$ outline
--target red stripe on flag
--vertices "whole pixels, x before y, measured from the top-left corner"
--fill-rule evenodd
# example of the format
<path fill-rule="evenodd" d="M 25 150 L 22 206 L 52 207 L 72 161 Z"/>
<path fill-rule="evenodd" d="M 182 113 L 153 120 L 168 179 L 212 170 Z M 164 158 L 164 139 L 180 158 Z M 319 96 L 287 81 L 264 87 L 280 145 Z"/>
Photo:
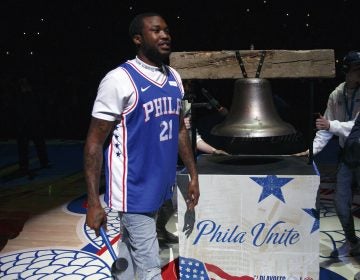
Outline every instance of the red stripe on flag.
<path fill-rule="evenodd" d="M 162 278 L 168 280 L 177 280 L 179 275 L 179 258 L 177 258 L 175 259 L 164 266 L 162 268 Z"/>
<path fill-rule="evenodd" d="M 215 273 L 216 275 L 221 277 L 222 279 L 231 280 L 252 280 L 255 278 L 248 276 L 232 276 L 225 272 L 220 268 L 216 266 L 211 264 L 205 263 L 205 265 L 209 273 L 210 272 Z"/>

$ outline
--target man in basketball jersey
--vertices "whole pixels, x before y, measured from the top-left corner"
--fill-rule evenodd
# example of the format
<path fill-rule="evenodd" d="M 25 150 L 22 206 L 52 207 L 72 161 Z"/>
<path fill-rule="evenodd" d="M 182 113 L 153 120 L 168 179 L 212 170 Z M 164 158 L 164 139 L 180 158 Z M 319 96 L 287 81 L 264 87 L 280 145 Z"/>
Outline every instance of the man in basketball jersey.
<path fill-rule="evenodd" d="M 106 216 L 99 199 L 99 188 L 102 164 L 104 159 L 106 186 L 105 200 L 108 206 L 119 213 L 122 238 L 119 244 L 119 257 L 127 259 L 128 267 L 119 275 L 119 279 L 145 279 L 161 279 L 161 271 L 155 221 L 157 212 L 165 200 L 171 198 L 175 182 L 177 157 L 178 152 L 188 170 L 190 177 L 187 202 L 190 210 L 198 204 L 199 194 L 198 176 L 192 152 L 188 133 L 185 127 L 181 110 L 181 103 L 184 92 L 180 76 L 177 71 L 166 65 L 171 51 L 171 39 L 166 21 L 159 15 L 154 13 L 145 13 L 135 17 L 129 26 L 129 32 L 137 51 L 136 57 L 126 62 L 108 73 L 101 81 L 93 108 L 91 121 L 84 149 L 84 166 L 88 197 L 87 225 L 99 235 L 99 228 L 106 225 Z"/>

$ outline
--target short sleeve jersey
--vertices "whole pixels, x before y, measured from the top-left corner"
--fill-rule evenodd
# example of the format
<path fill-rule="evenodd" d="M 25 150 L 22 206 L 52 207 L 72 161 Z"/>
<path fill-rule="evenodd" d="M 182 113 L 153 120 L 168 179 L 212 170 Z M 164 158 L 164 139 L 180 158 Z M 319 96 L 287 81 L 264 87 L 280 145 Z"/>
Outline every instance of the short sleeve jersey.
<path fill-rule="evenodd" d="M 163 74 L 156 68 L 141 63 L 137 58 L 126 62 L 107 74 L 100 84 L 92 115 L 97 118 L 111 121 L 116 120 L 112 136 L 105 151 L 105 167 L 106 189 L 105 200 L 109 207 L 117 211 L 136 213 L 146 213 L 155 211 L 162 205 L 165 200 L 170 198 L 175 181 L 178 146 L 179 117 L 181 109 L 181 102 L 183 95 L 183 88 L 179 74 L 169 66 L 163 66 Z"/>

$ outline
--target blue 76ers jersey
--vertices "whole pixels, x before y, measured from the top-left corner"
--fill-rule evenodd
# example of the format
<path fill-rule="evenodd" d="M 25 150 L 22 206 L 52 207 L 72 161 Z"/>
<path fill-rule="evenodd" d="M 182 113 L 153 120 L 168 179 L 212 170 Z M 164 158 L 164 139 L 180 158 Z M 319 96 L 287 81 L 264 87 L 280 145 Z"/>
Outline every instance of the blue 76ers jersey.
<path fill-rule="evenodd" d="M 175 182 L 178 147 L 179 118 L 181 107 L 182 94 L 179 81 L 177 81 L 170 68 L 166 66 L 167 72 L 167 79 L 161 84 L 157 84 L 150 80 L 130 63 L 126 62 L 120 66 L 125 70 L 134 87 L 137 100 L 131 108 L 123 112 L 120 123 L 116 125 L 110 143 L 105 152 L 105 166 L 106 188 L 105 200 L 110 208 L 119 211 L 134 213 L 146 213 L 158 210 L 165 200 L 170 198 L 172 194 L 172 189 Z"/>

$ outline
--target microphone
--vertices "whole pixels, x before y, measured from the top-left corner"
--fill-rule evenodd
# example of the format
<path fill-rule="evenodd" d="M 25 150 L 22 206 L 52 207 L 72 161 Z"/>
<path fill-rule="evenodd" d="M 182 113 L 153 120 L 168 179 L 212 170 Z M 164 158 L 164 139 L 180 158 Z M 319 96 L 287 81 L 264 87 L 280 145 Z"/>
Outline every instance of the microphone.
<path fill-rule="evenodd" d="M 228 111 L 227 109 L 220 105 L 220 103 L 212 96 L 211 95 L 205 88 L 202 88 L 201 91 L 204 97 L 207 98 L 208 101 L 210 105 L 214 108 L 220 113 L 223 115 L 227 115 Z"/>

